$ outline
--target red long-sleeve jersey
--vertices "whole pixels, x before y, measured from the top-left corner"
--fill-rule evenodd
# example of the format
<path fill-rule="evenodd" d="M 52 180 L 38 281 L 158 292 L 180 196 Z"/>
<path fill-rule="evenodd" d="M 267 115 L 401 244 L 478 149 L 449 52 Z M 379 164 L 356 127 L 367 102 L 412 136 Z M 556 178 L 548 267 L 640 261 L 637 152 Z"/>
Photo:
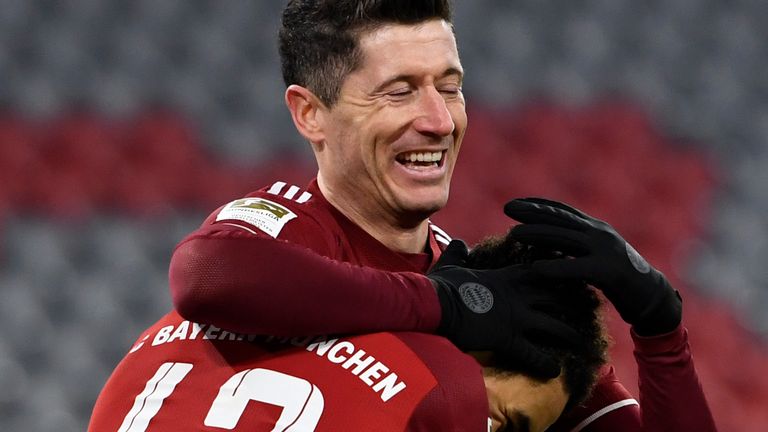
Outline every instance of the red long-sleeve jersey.
<path fill-rule="evenodd" d="M 480 365 L 442 337 L 421 333 L 378 333 L 346 337 L 316 337 L 285 339 L 249 336 L 225 331 L 215 326 L 190 322 L 171 312 L 143 333 L 112 374 L 97 400 L 88 431 L 150 432 L 275 431 L 328 432 L 351 431 L 392 432 L 484 431 L 487 423 L 487 404 Z"/>
<path fill-rule="evenodd" d="M 173 253 L 170 271 L 171 292 L 176 309 L 189 320 L 209 323 L 240 333 L 294 336 L 313 334 L 365 333 L 381 331 L 434 331 L 440 320 L 439 303 L 431 282 L 423 275 L 434 262 L 450 239 L 442 230 L 431 224 L 424 254 L 404 254 L 390 250 L 344 216 L 327 201 L 314 180 L 305 189 L 279 182 L 226 205 L 209 216 L 202 226 L 182 241 Z M 714 431 L 715 427 L 694 368 L 685 330 L 681 328 L 671 334 L 656 338 L 634 338 L 640 377 L 640 405 L 615 378 L 611 367 L 605 370 L 591 399 L 555 424 L 551 430 L 596 431 Z"/>

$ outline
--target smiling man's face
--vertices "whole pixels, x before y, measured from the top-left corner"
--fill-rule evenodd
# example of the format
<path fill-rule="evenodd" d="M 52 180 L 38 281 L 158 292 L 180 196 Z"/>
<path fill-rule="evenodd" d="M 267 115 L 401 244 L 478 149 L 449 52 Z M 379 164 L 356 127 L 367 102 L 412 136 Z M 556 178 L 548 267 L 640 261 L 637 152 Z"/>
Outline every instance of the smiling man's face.
<path fill-rule="evenodd" d="M 338 100 L 331 108 L 322 110 L 318 115 L 325 133 L 319 158 L 321 184 L 331 191 L 336 200 L 345 200 L 358 214 L 374 219 L 385 217 L 399 221 L 421 221 L 444 206 L 448 198 L 451 177 L 467 123 L 464 99 L 461 90 L 463 72 L 453 32 L 449 24 L 442 20 L 433 20 L 415 25 L 391 24 L 360 35 L 360 47 L 363 54 L 361 65 L 344 80 Z"/>

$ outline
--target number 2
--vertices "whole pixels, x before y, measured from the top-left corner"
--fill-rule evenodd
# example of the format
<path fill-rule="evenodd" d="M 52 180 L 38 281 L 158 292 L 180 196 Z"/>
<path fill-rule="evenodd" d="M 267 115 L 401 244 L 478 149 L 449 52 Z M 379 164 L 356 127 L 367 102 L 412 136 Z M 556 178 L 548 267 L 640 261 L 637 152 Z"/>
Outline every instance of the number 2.
<path fill-rule="evenodd" d="M 271 432 L 284 432 L 313 431 L 319 422 L 324 406 L 324 399 L 320 390 L 315 385 L 304 379 L 267 369 L 256 368 L 242 371 L 234 375 L 221 386 L 204 422 L 206 426 L 230 430 L 235 428 L 249 401 L 253 400 L 283 407 L 281 414 Z M 165 399 L 172 394 L 175 388 L 194 367 L 190 363 L 164 363 L 159 367 L 154 376 L 147 381 L 145 388 L 136 398 L 133 406 L 124 419 L 118 432 L 145 432 L 151 420 L 160 410 Z"/>

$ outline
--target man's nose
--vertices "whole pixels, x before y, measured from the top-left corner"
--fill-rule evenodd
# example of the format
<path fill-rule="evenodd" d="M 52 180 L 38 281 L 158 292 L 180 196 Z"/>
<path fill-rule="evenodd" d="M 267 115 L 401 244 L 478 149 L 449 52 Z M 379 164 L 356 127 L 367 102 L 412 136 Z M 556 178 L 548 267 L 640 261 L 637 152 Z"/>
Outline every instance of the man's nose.
<path fill-rule="evenodd" d="M 414 126 L 419 132 L 442 137 L 450 135 L 454 131 L 455 125 L 453 119 L 442 94 L 435 87 L 429 87 L 426 91 L 422 91 L 420 95 L 419 111 L 418 116 L 414 122 Z"/>

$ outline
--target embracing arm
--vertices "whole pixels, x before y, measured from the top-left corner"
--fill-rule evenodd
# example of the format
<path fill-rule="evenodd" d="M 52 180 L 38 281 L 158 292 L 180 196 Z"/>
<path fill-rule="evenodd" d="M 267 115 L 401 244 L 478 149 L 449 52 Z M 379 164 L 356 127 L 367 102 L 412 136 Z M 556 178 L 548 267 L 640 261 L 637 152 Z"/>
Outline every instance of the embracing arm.
<path fill-rule="evenodd" d="M 528 333 L 549 335 L 561 341 L 573 340 L 575 331 L 555 319 L 544 317 L 511 289 L 524 270 L 513 266 L 500 269 L 474 270 L 457 266 L 468 253 L 464 242 L 453 242 L 427 276 L 411 272 L 390 272 L 328 259 L 302 246 L 253 234 L 232 226 L 219 224 L 205 226 L 183 241 L 175 250 L 171 260 L 169 278 L 174 307 L 183 317 L 192 321 L 210 323 L 225 329 L 242 333 L 290 336 L 408 330 L 442 334 L 464 350 L 496 350 L 508 357 L 537 370 L 543 376 L 556 376 L 559 372 L 558 364 L 549 354 L 538 351 L 527 339 Z M 489 308 L 481 311 L 474 310 L 461 293 L 464 286 L 482 286 L 494 299 Z M 507 331 L 497 332 L 500 325 Z"/>
<path fill-rule="evenodd" d="M 170 287 L 174 305 L 180 314 L 189 320 L 210 323 L 236 332 L 290 336 L 331 333 L 357 333 L 384 330 L 412 330 L 433 332 L 440 322 L 440 306 L 432 282 L 423 275 L 405 272 L 390 272 L 356 266 L 326 258 L 302 246 L 254 234 L 226 225 L 205 226 L 184 240 L 173 253 L 169 273 Z"/>

